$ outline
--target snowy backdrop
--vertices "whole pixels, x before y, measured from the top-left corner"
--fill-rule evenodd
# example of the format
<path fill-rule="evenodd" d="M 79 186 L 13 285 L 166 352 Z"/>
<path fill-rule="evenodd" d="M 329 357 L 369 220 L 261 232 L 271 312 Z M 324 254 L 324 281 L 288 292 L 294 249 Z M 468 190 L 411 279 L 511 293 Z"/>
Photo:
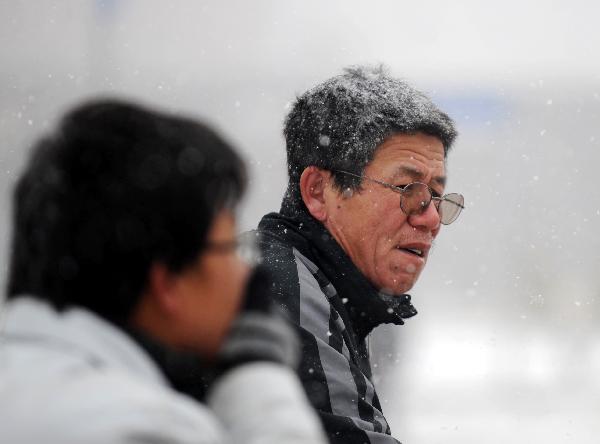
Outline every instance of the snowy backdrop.
<path fill-rule="evenodd" d="M 384 63 L 396 75 L 424 90 L 456 120 L 460 135 L 448 165 L 450 179 L 447 189 L 465 194 L 467 208 L 457 223 L 442 230 L 427 268 L 411 295 L 420 314 L 399 328 L 381 328 L 371 337 L 379 395 L 394 435 L 407 444 L 597 443 L 600 432 L 600 183 L 600 31 L 597 25 L 600 3 L 592 1 L 383 1 L 190 1 L 126 0 L 18 1 L 0 0 L 0 247 L 4 264 L 0 282 L 4 286 L 10 222 L 10 193 L 32 142 L 51 127 L 60 113 L 79 100 L 99 94 L 125 97 L 198 117 L 217 126 L 239 148 L 251 166 L 252 186 L 240 215 L 240 230 L 252 228 L 263 213 L 278 209 L 286 178 L 281 123 L 294 95 L 356 63 Z"/>

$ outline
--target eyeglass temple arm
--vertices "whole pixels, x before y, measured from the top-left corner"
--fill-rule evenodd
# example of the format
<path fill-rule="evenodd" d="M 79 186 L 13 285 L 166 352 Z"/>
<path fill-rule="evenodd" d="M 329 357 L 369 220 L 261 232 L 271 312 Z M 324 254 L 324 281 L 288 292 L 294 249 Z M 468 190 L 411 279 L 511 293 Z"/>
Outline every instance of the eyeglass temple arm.
<path fill-rule="evenodd" d="M 374 182 L 383 186 L 399 193 L 401 193 L 404 191 L 403 188 L 384 182 L 364 175 L 359 175 L 343 170 L 334 170 L 334 171 L 353 176 L 361 179 L 365 179 Z"/>

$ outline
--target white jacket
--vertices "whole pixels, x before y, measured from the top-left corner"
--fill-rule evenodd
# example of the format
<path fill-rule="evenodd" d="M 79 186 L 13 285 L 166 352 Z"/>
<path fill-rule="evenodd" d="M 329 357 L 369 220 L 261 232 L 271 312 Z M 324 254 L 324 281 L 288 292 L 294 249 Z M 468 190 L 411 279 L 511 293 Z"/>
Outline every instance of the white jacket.
<path fill-rule="evenodd" d="M 0 325 L 0 442 L 4 444 L 43 444 L 224 443 L 325 443 L 326 439 L 297 379 L 292 370 L 270 363 L 257 363 L 245 365 L 231 371 L 219 380 L 211 391 L 207 405 L 200 404 L 170 388 L 158 368 L 142 348 L 121 331 L 89 311 L 75 307 L 59 314 L 46 303 L 30 298 L 19 298 L 6 304 Z"/>

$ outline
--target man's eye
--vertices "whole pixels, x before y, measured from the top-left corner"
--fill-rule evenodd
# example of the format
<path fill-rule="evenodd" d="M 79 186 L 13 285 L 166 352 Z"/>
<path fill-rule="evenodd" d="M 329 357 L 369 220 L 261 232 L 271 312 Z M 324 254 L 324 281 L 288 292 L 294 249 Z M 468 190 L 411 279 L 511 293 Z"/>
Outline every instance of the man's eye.
<path fill-rule="evenodd" d="M 442 196 L 442 194 L 437 191 L 433 189 L 431 189 L 431 191 L 432 197 L 436 197 L 438 198 Z M 402 183 L 404 184 L 395 184 L 394 186 L 403 190 L 404 190 L 407 185 L 410 185 L 406 183 Z"/>

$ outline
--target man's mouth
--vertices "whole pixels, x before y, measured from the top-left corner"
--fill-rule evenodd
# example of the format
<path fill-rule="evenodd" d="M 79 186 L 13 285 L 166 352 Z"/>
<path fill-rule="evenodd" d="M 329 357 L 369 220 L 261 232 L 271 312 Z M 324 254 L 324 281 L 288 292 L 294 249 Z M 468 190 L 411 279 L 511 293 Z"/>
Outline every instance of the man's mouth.
<path fill-rule="evenodd" d="M 398 247 L 396 248 L 402 251 L 405 251 L 409 253 L 413 254 L 420 257 L 423 257 L 423 251 L 418 249 L 410 248 L 404 248 Z"/>
<path fill-rule="evenodd" d="M 424 247 L 423 248 L 419 248 L 411 246 L 403 246 L 397 245 L 396 248 L 397 249 L 408 253 L 422 258 L 424 257 L 428 249 Z"/>

